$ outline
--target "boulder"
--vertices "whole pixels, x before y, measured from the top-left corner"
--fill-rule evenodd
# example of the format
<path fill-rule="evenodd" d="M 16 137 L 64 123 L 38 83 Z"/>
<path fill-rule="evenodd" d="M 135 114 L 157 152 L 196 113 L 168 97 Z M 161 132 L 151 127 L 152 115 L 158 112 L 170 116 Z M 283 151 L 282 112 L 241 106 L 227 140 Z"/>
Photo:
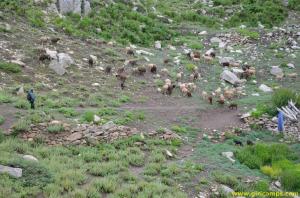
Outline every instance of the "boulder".
<path fill-rule="evenodd" d="M 25 94 L 23 86 L 22 86 L 18 88 L 16 94 L 19 96 L 21 96 Z"/>
<path fill-rule="evenodd" d="M 232 153 L 234 152 L 222 152 L 222 156 L 226 157 L 228 159 L 233 163 L 236 161 L 233 159 L 234 154 Z"/>
<path fill-rule="evenodd" d="M 234 85 L 239 84 L 241 81 L 235 74 L 228 70 L 224 70 L 221 74 L 221 76 L 220 74 L 221 79 Z"/>
<path fill-rule="evenodd" d="M 66 70 L 66 68 L 70 66 L 72 64 L 74 64 L 74 61 L 68 54 L 64 53 L 59 53 L 58 55 L 57 53 L 56 59 L 53 59 L 50 64 L 49 67 L 53 70 L 59 75 L 61 75 L 65 74 Z"/>
<path fill-rule="evenodd" d="M 232 192 L 234 192 L 234 190 L 227 186 L 223 185 L 220 186 L 222 191 L 226 194 L 229 195 L 230 194 L 231 196 Z"/>
<path fill-rule="evenodd" d="M 0 165 L 0 173 L 6 173 L 14 177 L 18 177 L 16 178 L 22 177 L 22 170 L 21 168 L 17 168 L 6 166 Z"/>
<path fill-rule="evenodd" d="M 284 74 L 282 69 L 278 66 L 272 66 L 271 70 L 270 71 L 271 74 L 277 77 L 282 77 Z"/>
<path fill-rule="evenodd" d="M 222 66 L 224 63 L 228 63 L 231 64 L 235 62 L 234 59 L 235 58 L 229 57 L 221 57 L 219 58 L 219 62 Z"/>
<path fill-rule="evenodd" d="M 295 67 L 293 63 L 288 63 L 287 66 L 292 69 L 296 68 Z"/>
<path fill-rule="evenodd" d="M 155 41 L 155 48 L 157 49 L 161 49 L 161 41 Z"/>
<path fill-rule="evenodd" d="M 209 33 L 206 31 L 202 31 L 197 34 L 199 35 L 207 35 Z"/>
<path fill-rule="evenodd" d="M 222 42 L 222 40 L 216 37 L 212 37 L 210 40 L 211 43 L 218 43 Z"/>
<path fill-rule="evenodd" d="M 16 64 L 22 67 L 25 67 L 27 65 L 25 63 L 19 60 L 11 60 L 10 62 L 14 64 Z"/>
<path fill-rule="evenodd" d="M 106 123 L 102 126 L 103 131 L 104 130 L 108 130 L 112 128 L 118 126 L 112 121 L 110 121 Z"/>
<path fill-rule="evenodd" d="M 32 161 L 36 161 L 37 163 L 38 159 L 37 158 L 31 155 L 23 155 L 22 158 L 26 160 Z"/>
<path fill-rule="evenodd" d="M 78 132 L 74 132 L 76 133 L 72 133 L 69 137 L 68 135 L 67 140 L 72 142 L 78 140 L 79 140 L 83 137 L 82 133 Z"/>
<path fill-rule="evenodd" d="M 237 75 L 239 76 L 240 75 L 244 72 L 242 69 L 238 68 L 232 68 L 232 72 Z"/>
<path fill-rule="evenodd" d="M 50 56 L 51 59 L 57 59 L 57 51 L 53 50 L 49 50 L 47 47 L 45 50 L 47 55 Z"/>
<path fill-rule="evenodd" d="M 259 87 L 260 90 L 264 92 L 273 92 L 272 88 L 271 88 L 264 84 L 261 84 Z"/>
<path fill-rule="evenodd" d="M 94 122 L 96 123 L 100 121 L 101 119 L 99 116 L 95 115 L 94 116 Z"/>

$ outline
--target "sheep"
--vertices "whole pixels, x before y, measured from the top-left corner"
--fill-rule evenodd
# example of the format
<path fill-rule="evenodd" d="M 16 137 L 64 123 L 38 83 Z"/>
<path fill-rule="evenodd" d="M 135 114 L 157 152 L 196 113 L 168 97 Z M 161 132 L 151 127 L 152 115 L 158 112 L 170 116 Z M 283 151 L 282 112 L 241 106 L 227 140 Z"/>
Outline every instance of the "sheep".
<path fill-rule="evenodd" d="M 233 103 L 229 104 L 228 108 L 232 110 L 235 108 L 237 111 L 238 105 L 236 103 Z"/>
<path fill-rule="evenodd" d="M 171 80 L 169 79 L 165 79 L 165 84 L 167 85 L 171 85 Z"/>
<path fill-rule="evenodd" d="M 61 39 L 57 37 L 54 37 L 50 39 L 52 44 L 57 44 L 57 42 L 61 40 Z"/>
<path fill-rule="evenodd" d="M 120 67 L 119 69 L 118 67 L 117 74 L 119 74 L 126 72 L 125 71 L 125 67 Z"/>
<path fill-rule="evenodd" d="M 228 89 L 224 90 L 224 97 L 227 99 L 232 99 L 234 97 L 236 90 L 234 89 Z"/>
<path fill-rule="evenodd" d="M 48 54 L 41 54 L 39 57 L 39 61 L 51 60 L 51 56 Z"/>
<path fill-rule="evenodd" d="M 92 67 L 94 65 L 94 61 L 92 57 L 89 57 L 88 62 L 90 67 Z"/>
<path fill-rule="evenodd" d="M 140 75 L 144 75 L 145 71 L 146 73 L 146 68 L 144 66 L 140 66 L 136 69 L 138 69 L 138 72 Z"/>
<path fill-rule="evenodd" d="M 201 93 L 202 99 L 207 99 L 208 97 L 208 95 L 206 91 L 202 91 L 202 95 Z"/>
<path fill-rule="evenodd" d="M 223 95 L 221 93 L 219 100 L 216 101 L 221 105 L 224 105 L 225 101 L 225 99 Z"/>
<path fill-rule="evenodd" d="M 176 86 L 171 84 L 165 84 L 162 88 L 162 93 L 164 94 L 171 95 L 173 90 Z"/>
<path fill-rule="evenodd" d="M 177 73 L 176 77 L 176 81 L 180 80 L 182 78 L 183 74 L 183 72 L 178 72 L 180 73 Z"/>
<path fill-rule="evenodd" d="M 213 103 L 213 98 L 214 97 L 210 96 L 209 95 L 208 100 L 211 106 Z"/>
<path fill-rule="evenodd" d="M 205 61 L 205 62 L 209 63 L 213 61 L 213 57 L 212 56 L 208 56 L 204 55 L 203 57 Z"/>
<path fill-rule="evenodd" d="M 169 73 L 169 72 L 167 68 L 163 68 L 162 70 L 161 68 L 161 73 L 165 75 L 168 75 Z"/>
<path fill-rule="evenodd" d="M 111 72 L 112 69 L 111 66 L 106 66 L 105 71 L 106 74 L 112 73 Z"/>
<path fill-rule="evenodd" d="M 125 87 L 125 82 L 127 78 L 126 74 L 124 73 L 120 73 L 116 74 L 116 77 L 120 80 L 121 84 L 120 84 L 122 91 Z"/>
<path fill-rule="evenodd" d="M 196 83 L 187 83 L 186 86 L 190 92 L 194 92 L 197 87 L 195 84 Z"/>
<path fill-rule="evenodd" d="M 151 73 L 156 74 L 157 70 L 157 66 L 154 64 L 148 64 L 148 68 L 149 68 Z"/>
<path fill-rule="evenodd" d="M 165 63 L 163 64 L 168 64 L 171 60 L 167 58 L 166 59 L 165 58 L 163 62 Z"/>
<path fill-rule="evenodd" d="M 217 96 L 221 95 L 222 90 L 219 86 L 215 91 L 215 93 Z"/>
<path fill-rule="evenodd" d="M 196 71 L 195 71 L 190 75 L 190 79 L 194 81 L 198 80 L 198 79 L 200 76 L 200 74 Z"/>
<path fill-rule="evenodd" d="M 134 56 L 135 55 L 134 50 L 133 50 L 129 47 L 124 48 L 126 49 L 126 54 Z"/>
<path fill-rule="evenodd" d="M 243 146 L 243 143 L 242 142 L 238 140 L 234 140 L 235 145 L 238 146 Z"/>

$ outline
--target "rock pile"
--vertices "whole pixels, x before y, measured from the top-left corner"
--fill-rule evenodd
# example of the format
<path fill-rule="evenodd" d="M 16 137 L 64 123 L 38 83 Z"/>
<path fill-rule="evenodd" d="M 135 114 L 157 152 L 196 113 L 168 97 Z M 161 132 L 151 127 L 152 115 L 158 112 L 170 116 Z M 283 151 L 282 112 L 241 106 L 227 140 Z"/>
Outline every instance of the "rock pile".
<path fill-rule="evenodd" d="M 52 134 L 47 131 L 47 127 L 51 125 L 47 123 L 41 123 L 37 125 L 32 125 L 30 131 L 21 135 L 22 138 L 27 140 L 32 141 L 36 139 L 42 139 L 46 144 L 51 145 L 70 145 L 68 144 L 78 145 L 91 143 L 99 141 L 110 142 L 117 139 L 128 137 L 134 135 L 138 133 L 137 129 L 124 126 L 120 126 L 116 125 L 112 122 L 109 122 L 104 125 L 100 126 L 96 125 L 84 124 L 78 124 L 76 127 L 72 128 L 67 124 L 63 124 L 65 131 L 63 132 Z"/>
<path fill-rule="evenodd" d="M 250 127 L 255 125 L 255 126 L 266 129 L 275 133 L 279 133 L 277 129 L 277 119 L 276 117 L 272 118 L 266 115 L 263 115 L 263 116 L 257 119 L 250 117 L 243 118 L 243 119 L 245 122 L 245 129 L 251 130 L 250 129 Z M 285 139 L 293 140 L 296 141 L 300 141 L 300 123 L 290 121 L 288 118 L 285 122 L 284 126 L 285 126 L 283 134 Z"/>

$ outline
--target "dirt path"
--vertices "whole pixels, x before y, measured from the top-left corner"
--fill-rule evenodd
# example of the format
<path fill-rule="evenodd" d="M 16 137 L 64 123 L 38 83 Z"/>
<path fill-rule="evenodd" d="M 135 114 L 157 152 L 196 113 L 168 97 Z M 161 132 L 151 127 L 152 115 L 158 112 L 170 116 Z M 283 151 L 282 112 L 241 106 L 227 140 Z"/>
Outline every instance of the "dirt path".
<path fill-rule="evenodd" d="M 0 114 L 5 120 L 3 124 L 0 127 L 6 133 L 8 133 L 9 129 L 11 128 L 13 124 L 16 120 L 16 117 L 17 113 L 22 113 L 23 111 L 24 110 L 17 109 L 13 107 L 6 104 L 2 104 L 4 105 L 0 105 Z"/>

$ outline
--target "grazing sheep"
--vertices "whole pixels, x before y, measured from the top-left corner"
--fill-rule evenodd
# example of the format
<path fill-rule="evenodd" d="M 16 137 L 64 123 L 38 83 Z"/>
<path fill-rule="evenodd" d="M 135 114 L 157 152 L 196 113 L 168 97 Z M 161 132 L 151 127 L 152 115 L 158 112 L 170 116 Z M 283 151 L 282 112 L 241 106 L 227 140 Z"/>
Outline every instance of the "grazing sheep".
<path fill-rule="evenodd" d="M 164 94 L 171 95 L 173 90 L 175 87 L 175 85 L 169 84 L 165 84 L 162 88 L 162 93 Z"/>
<path fill-rule="evenodd" d="M 214 97 L 210 96 L 209 95 L 208 100 L 211 106 L 213 103 L 213 98 Z"/>
<path fill-rule="evenodd" d="M 129 47 L 126 47 L 126 54 L 134 56 L 135 55 L 134 50 Z"/>
<path fill-rule="evenodd" d="M 165 84 L 170 85 L 171 85 L 171 80 L 169 79 L 165 79 Z"/>
<path fill-rule="evenodd" d="M 120 80 L 121 84 L 120 84 L 122 91 L 125 87 L 125 82 L 127 78 L 127 77 L 125 73 L 118 73 L 117 75 L 116 73 L 116 78 L 117 76 L 118 80 Z"/>
<path fill-rule="evenodd" d="M 92 57 L 89 57 L 88 62 L 90 67 L 92 67 L 94 65 L 94 61 Z"/>
<path fill-rule="evenodd" d="M 125 67 L 121 67 L 117 69 L 117 74 L 120 74 L 125 72 Z"/>
<path fill-rule="evenodd" d="M 161 68 L 161 73 L 165 75 L 168 75 L 169 73 L 169 72 L 167 68 L 163 68 L 162 70 Z"/>
<path fill-rule="evenodd" d="M 57 42 L 61 40 L 61 39 L 57 37 L 54 37 L 50 39 L 52 44 L 56 44 L 59 43 Z"/>
<path fill-rule="evenodd" d="M 243 143 L 242 142 L 238 140 L 234 140 L 235 145 L 238 146 L 243 146 Z"/>
<path fill-rule="evenodd" d="M 222 65 L 224 67 L 229 67 L 230 65 L 230 63 L 228 62 L 223 62 Z"/>
<path fill-rule="evenodd" d="M 51 56 L 47 54 L 41 54 L 39 57 L 39 61 L 51 60 Z"/>
<path fill-rule="evenodd" d="M 157 70 L 157 66 L 154 64 L 148 64 L 148 68 L 149 68 L 151 73 L 156 74 Z"/>
<path fill-rule="evenodd" d="M 187 83 L 186 86 L 190 92 L 194 92 L 196 90 L 197 86 L 196 87 L 195 83 Z"/>
<path fill-rule="evenodd" d="M 181 80 L 183 76 L 183 72 L 178 72 L 180 73 L 177 73 L 176 77 L 176 81 L 180 80 L 180 78 Z"/>
<path fill-rule="evenodd" d="M 236 103 L 232 103 L 227 107 L 230 107 L 228 108 L 232 110 L 235 109 L 237 110 L 238 106 Z"/>
<path fill-rule="evenodd" d="M 221 93 L 219 100 L 216 101 L 221 105 L 224 105 L 225 103 L 225 99 L 223 95 Z"/>
<path fill-rule="evenodd" d="M 252 146 L 250 145 L 254 145 L 254 144 L 251 140 L 247 140 L 247 145 Z"/>
<path fill-rule="evenodd" d="M 204 55 L 203 57 L 205 61 L 205 62 L 209 63 L 213 61 L 213 57 L 212 56 L 208 56 Z"/>
<path fill-rule="evenodd" d="M 139 66 L 138 69 L 138 71 L 140 75 L 144 75 L 145 72 L 146 74 L 146 67 L 143 66 Z"/>
<path fill-rule="evenodd" d="M 223 90 L 219 87 L 215 90 L 215 94 L 218 96 L 220 96 L 222 91 Z"/>
<path fill-rule="evenodd" d="M 200 76 L 199 72 L 195 71 L 190 75 L 190 79 L 194 81 L 198 80 Z"/>
<path fill-rule="evenodd" d="M 106 74 L 112 73 L 111 72 L 112 69 L 111 66 L 106 66 L 105 71 Z"/>
<path fill-rule="evenodd" d="M 203 91 L 202 90 L 202 94 L 200 95 L 202 95 L 202 99 L 204 99 L 204 100 L 208 98 L 208 96 L 207 92 Z"/>
<path fill-rule="evenodd" d="M 235 96 L 236 90 L 234 89 L 228 89 L 224 90 L 224 97 L 227 99 L 231 99 Z"/>

